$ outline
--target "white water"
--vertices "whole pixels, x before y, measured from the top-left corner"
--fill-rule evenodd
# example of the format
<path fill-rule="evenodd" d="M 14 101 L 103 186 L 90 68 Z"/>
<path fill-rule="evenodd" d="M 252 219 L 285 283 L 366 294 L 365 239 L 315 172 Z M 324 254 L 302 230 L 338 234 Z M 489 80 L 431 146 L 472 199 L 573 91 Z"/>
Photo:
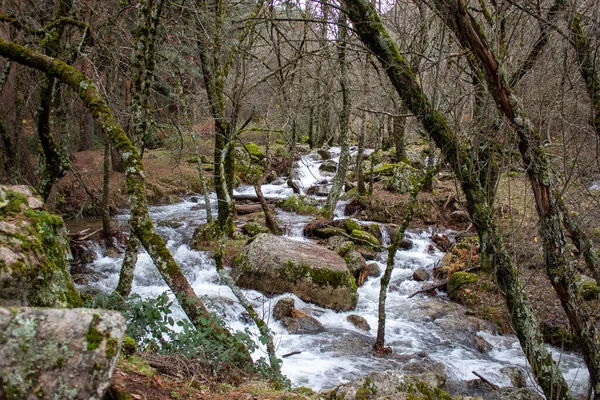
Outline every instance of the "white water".
<path fill-rule="evenodd" d="M 444 363 L 449 380 L 454 381 L 476 379 L 471 371 L 475 371 L 500 386 L 510 386 L 510 380 L 499 371 L 505 366 L 518 366 L 528 375 L 525 358 L 515 337 L 495 335 L 470 322 L 460 307 L 448 302 L 444 295 L 433 298 L 420 295 L 408 300 L 407 296 L 420 288 L 421 284 L 411 280 L 413 271 L 420 267 L 430 270 L 443 255 L 440 251 L 428 252 L 431 231 L 412 232 L 406 234 L 415 244 L 411 250 L 397 252 L 387 302 L 387 319 L 386 340 L 396 354 L 411 355 L 417 362 L 426 354 L 434 360 Z M 373 357 L 370 352 L 376 334 L 379 279 L 370 278 L 359 290 L 359 300 L 355 311 L 344 313 L 338 313 L 306 303 L 290 293 L 269 298 L 256 291 L 243 291 L 273 331 L 278 357 L 297 350 L 302 353 L 283 359 L 282 370 L 294 384 L 307 386 L 317 390 L 330 388 L 373 371 L 397 369 L 410 361 L 406 359 Z M 174 205 L 150 207 L 151 216 L 196 293 L 206 297 L 208 305 L 221 315 L 232 329 L 256 331 L 255 327 L 244 320 L 243 311 L 228 288 L 220 282 L 213 263 L 207 253 L 191 250 L 187 245 L 195 228 L 206 220 L 202 198 L 198 195 L 194 202 L 188 199 Z M 272 319 L 272 307 L 281 297 L 294 297 L 297 307 L 311 313 L 327 328 L 326 332 L 314 335 L 291 335 L 277 322 Z M 155 297 L 168 289 L 146 253 L 140 255 L 135 273 L 133 291 L 143 296 Z M 587 371 L 579 356 L 553 349 L 574 392 L 581 394 L 586 391 Z M 107 277 L 93 285 L 103 290 L 112 290 L 116 285 L 122 259 L 105 257 L 100 254 L 92 267 Z M 302 236 L 302 228 L 310 219 L 293 213 L 278 211 L 278 219 L 285 224 L 286 236 L 299 240 L 309 240 Z M 318 171 L 319 161 L 311 161 L 306 155 L 298 167 L 298 177 L 304 189 L 325 178 Z M 262 187 L 265 197 L 284 197 L 292 194 L 285 185 L 266 185 Z M 355 327 L 345 319 L 350 313 L 365 317 L 372 329 L 366 333 Z M 478 352 L 470 342 L 475 333 L 494 346 L 488 354 Z M 174 310 L 174 318 L 186 318 L 178 306 Z M 383 243 L 387 244 L 390 240 L 387 229 L 382 229 Z M 382 254 L 380 268 L 385 269 L 386 255 Z M 242 187 L 237 193 L 250 193 L 250 189 Z M 129 215 L 124 214 L 118 217 L 125 221 Z M 264 356 L 260 350 L 254 357 Z"/>

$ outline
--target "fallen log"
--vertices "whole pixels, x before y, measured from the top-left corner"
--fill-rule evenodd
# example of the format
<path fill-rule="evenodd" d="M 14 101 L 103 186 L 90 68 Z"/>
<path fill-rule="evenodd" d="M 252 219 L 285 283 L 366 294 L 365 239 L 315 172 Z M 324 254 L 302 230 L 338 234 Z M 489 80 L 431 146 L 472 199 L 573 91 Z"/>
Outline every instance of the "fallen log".
<path fill-rule="evenodd" d="M 236 208 L 237 214 L 241 215 L 254 213 L 263 211 L 262 210 L 262 208 L 260 204 L 256 203 L 254 204 L 245 204 L 237 205 Z M 276 205 L 269 204 L 268 206 L 270 209 L 274 209 Z"/>

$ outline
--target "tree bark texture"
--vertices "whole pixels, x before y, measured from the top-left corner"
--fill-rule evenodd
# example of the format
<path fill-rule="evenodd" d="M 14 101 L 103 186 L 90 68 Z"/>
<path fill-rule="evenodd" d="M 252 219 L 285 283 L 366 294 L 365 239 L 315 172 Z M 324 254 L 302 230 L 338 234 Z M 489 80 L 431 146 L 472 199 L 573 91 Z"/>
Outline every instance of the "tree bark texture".
<path fill-rule="evenodd" d="M 339 119 L 339 126 L 340 130 L 339 139 L 341 150 L 338 166 L 333 181 L 332 186 L 322 210 L 323 214 L 329 219 L 333 219 L 334 212 L 346 180 L 346 176 L 348 168 L 350 152 L 349 122 L 351 111 L 351 97 L 348 79 L 348 66 L 346 58 L 347 42 L 347 22 L 344 14 L 340 13 L 338 25 L 338 41 L 339 81 L 342 93 L 342 108 Z"/>
<path fill-rule="evenodd" d="M 490 253 L 494 260 L 498 285 L 505 296 L 516 334 L 540 385 L 549 399 L 569 398 L 567 385 L 550 354 L 545 347 L 532 310 L 523 291 L 523 286 L 518 277 L 511 259 L 498 232 L 491 210 L 487 203 L 485 193 L 478 180 L 471 175 L 468 167 L 472 162 L 466 149 L 459 142 L 443 115 L 434 109 L 389 34 L 384 27 L 372 4 L 365 0 L 345 0 L 344 5 L 362 42 L 377 56 L 392 83 L 413 114 L 417 117 L 440 150 L 443 158 L 452 168 L 466 196 L 467 202 L 467 209 L 480 236 L 481 251 Z"/>

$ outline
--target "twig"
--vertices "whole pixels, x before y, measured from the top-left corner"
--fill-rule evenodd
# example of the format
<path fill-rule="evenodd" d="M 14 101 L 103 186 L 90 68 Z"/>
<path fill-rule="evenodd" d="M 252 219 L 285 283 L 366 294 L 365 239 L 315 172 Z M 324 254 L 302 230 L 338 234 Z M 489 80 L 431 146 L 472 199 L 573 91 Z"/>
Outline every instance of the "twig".
<path fill-rule="evenodd" d="M 294 351 L 289 353 L 288 353 L 281 356 L 283 358 L 287 358 L 291 356 L 300 354 L 303 352 L 299 351 Z"/>
<path fill-rule="evenodd" d="M 406 298 L 409 299 L 420 293 L 430 292 L 431 291 L 442 287 L 446 285 L 447 285 L 448 281 L 446 280 L 447 281 L 443 281 L 430 287 L 424 288 L 413 293 Z"/>
<path fill-rule="evenodd" d="M 494 390 L 498 390 L 499 388 L 498 386 L 494 384 L 478 373 L 474 371 L 471 372 L 476 376 L 483 382 L 487 384 Z"/>

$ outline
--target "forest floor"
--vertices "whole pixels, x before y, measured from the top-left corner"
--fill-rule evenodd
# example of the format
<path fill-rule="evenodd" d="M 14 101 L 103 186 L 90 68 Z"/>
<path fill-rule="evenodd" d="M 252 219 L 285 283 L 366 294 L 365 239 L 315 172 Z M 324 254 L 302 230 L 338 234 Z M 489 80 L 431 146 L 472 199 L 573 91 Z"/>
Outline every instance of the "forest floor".
<path fill-rule="evenodd" d="M 509 173 L 501 178 L 494 208 L 498 223 L 535 312 L 546 341 L 561 348 L 577 351 L 577 343 L 572 334 L 566 317 L 545 272 L 543 253 L 537 230 L 537 218 L 526 178 L 523 173 Z M 213 384 L 196 389 L 193 385 L 183 386 L 180 379 L 157 374 L 146 377 L 130 365 L 128 360 L 120 364 L 113 380 L 113 385 L 126 387 L 134 399 L 145 398 L 252 399 L 294 399 L 289 392 L 272 392 L 265 385 L 256 382 L 235 387 L 232 391 L 224 392 Z M 81 221 L 82 216 L 94 216 L 94 202 L 101 198 L 103 169 L 101 152 L 84 152 L 76 154 L 73 162 L 80 176 L 70 174 L 60 182 L 57 210 L 65 215 L 69 229 L 76 233 L 84 227 L 100 227 L 99 221 L 87 218 Z M 199 192 L 197 164 L 189 150 L 180 154 L 162 149 L 148 152 L 143 156 L 148 198 L 151 204 L 177 203 L 183 195 Z M 453 212 L 463 210 L 463 197 L 454 179 L 444 172 L 437 175 L 433 192 L 420 194 L 415 220 L 411 227 L 435 226 L 438 233 L 449 228 L 469 236 L 477 236 L 468 221 L 451 216 Z M 502 296 L 495 284 L 492 272 L 477 271 L 479 278 L 478 282 L 463 286 L 458 295 L 457 301 L 466 305 L 470 314 L 494 322 L 501 333 L 511 333 L 512 329 Z M 392 223 L 401 223 L 405 203 L 409 195 L 392 193 L 376 184 L 367 208 L 359 215 L 361 219 Z M 113 212 L 127 206 L 123 174 L 111 173 L 111 208 Z M 600 320 L 600 301 L 594 300 L 587 303 L 595 320 Z M 586 214 L 586 226 L 599 226 L 600 216 Z M 134 396 L 136 388 L 156 391 L 152 397 Z M 583 262 L 574 251 L 569 255 L 580 271 L 584 271 Z M 207 175 L 211 175 L 210 166 L 205 164 Z"/>

